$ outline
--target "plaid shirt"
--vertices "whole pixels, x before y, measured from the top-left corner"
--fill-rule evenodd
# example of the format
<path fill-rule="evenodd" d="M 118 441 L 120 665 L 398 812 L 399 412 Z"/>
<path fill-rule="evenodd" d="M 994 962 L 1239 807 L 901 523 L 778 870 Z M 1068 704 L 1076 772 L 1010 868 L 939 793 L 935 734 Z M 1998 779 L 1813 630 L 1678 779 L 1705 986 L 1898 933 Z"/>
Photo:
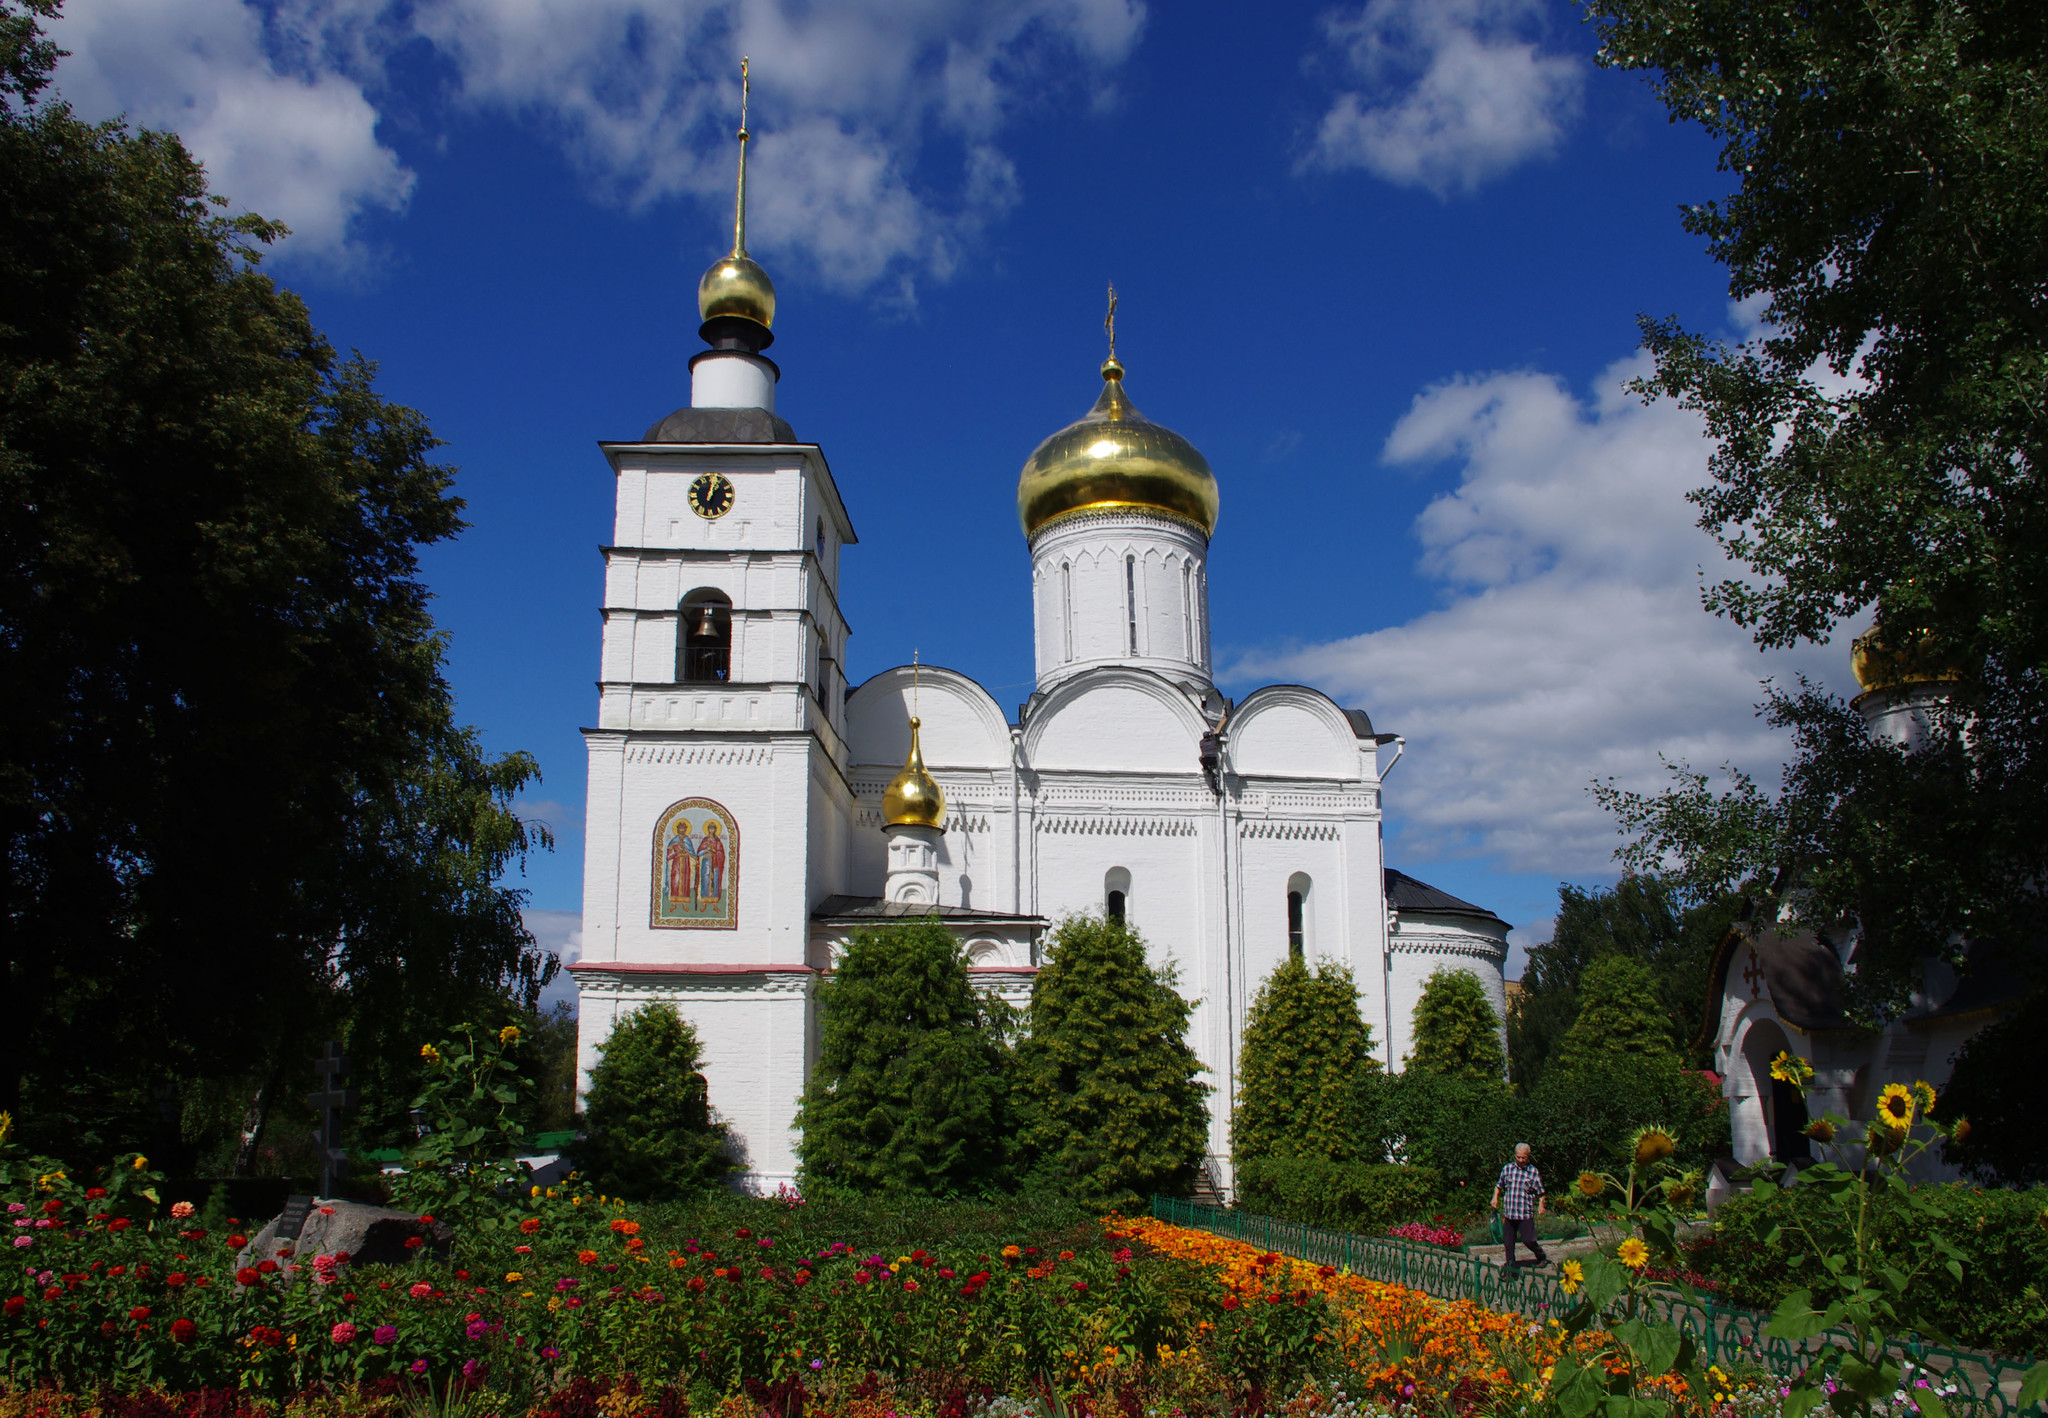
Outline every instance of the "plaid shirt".
<path fill-rule="evenodd" d="M 1510 1161 L 1501 1171 L 1497 1185 L 1502 1198 L 1502 1213 L 1505 1219 L 1518 1221 L 1535 1216 L 1538 1203 L 1545 1193 L 1539 1170 L 1533 1165 L 1525 1165 Z"/>

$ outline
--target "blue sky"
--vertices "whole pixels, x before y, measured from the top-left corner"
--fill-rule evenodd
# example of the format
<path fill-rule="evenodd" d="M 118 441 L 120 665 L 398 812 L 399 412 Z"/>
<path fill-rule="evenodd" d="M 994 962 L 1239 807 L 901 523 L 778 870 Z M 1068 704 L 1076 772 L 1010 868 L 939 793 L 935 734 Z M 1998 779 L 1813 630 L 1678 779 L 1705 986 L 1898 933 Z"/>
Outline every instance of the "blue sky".
<path fill-rule="evenodd" d="M 1627 397 L 1641 312 L 1735 334 L 1750 328 L 1677 210 L 1728 190 L 1702 134 L 1669 126 L 1642 79 L 1596 68 L 1593 36 L 1571 7 L 1546 0 L 1396 0 L 1252 7 L 1103 0 L 745 0 L 409 0 L 69 0 L 58 88 L 83 111 L 181 131 L 227 197 L 295 228 L 271 264 L 336 343 L 380 360 L 385 394 L 426 411 L 458 466 L 471 530 L 425 557 L 461 710 L 495 748 L 534 751 L 546 775 L 527 807 L 561 838 L 525 878 L 548 939 L 569 940 L 580 901 L 582 740 L 595 708 L 600 560 L 613 494 L 597 439 L 633 437 L 686 399 L 696 276 L 728 243 L 738 55 L 754 61 L 751 248 L 777 279 L 779 411 L 829 457 L 861 538 L 842 570 L 854 680 L 920 652 L 1020 703 L 1032 677 L 1027 557 L 1015 518 L 1015 474 L 1035 444 L 1095 398 L 1105 282 L 1119 286 L 1119 349 L 1138 408 L 1193 440 L 1217 470 L 1224 506 L 1210 561 L 1215 649 L 1227 693 L 1276 679 L 1316 683 L 1410 742 L 1387 787 L 1390 863 L 1482 903 L 1539 939 L 1559 881 L 1611 881 L 1614 833 L 1585 791 L 1595 776 L 1652 786 L 1661 754 L 1709 768 L 1731 759 L 1772 780 L 1782 747 L 1754 718 L 1758 679 L 1799 669 L 1846 687 L 1846 646 L 1768 657 L 1698 609 L 1698 576 L 1723 574 L 1682 495 L 1705 478 L 1706 447 L 1689 416 Z"/>

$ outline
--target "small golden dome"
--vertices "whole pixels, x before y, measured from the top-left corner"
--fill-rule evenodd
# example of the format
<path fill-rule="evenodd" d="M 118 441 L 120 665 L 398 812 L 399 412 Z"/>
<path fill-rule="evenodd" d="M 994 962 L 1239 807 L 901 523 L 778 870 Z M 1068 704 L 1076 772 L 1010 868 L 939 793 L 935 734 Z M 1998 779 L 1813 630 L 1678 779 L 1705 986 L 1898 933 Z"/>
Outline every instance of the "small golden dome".
<path fill-rule="evenodd" d="M 1941 654 L 1924 633 L 1905 651 L 1893 651 L 1879 642 L 1877 629 L 1873 628 L 1857 638 L 1852 645 L 1851 666 L 1860 687 L 1865 693 L 1919 684 L 1960 683 L 1971 677 L 1957 658 Z"/>
<path fill-rule="evenodd" d="M 925 769 L 920 746 L 920 720 L 914 716 L 909 722 L 911 736 L 909 753 L 903 769 L 892 779 L 884 793 L 883 804 L 885 823 L 890 826 L 920 826 L 937 828 L 943 824 L 946 806 L 942 790 Z"/>
<path fill-rule="evenodd" d="M 1112 357 L 1103 364 L 1104 391 L 1086 416 L 1042 441 L 1023 467 L 1018 486 L 1018 510 L 1027 539 L 1056 518 L 1088 510 L 1131 506 L 1161 512 L 1199 526 L 1205 535 L 1213 533 L 1220 507 L 1219 489 L 1212 470 L 1199 451 L 1177 433 L 1143 419 L 1122 389 L 1123 367 Z"/>
<path fill-rule="evenodd" d="M 720 258 L 706 271 L 700 281 L 698 297 L 701 320 L 708 321 L 721 316 L 735 316 L 751 320 L 767 328 L 772 328 L 776 305 L 776 293 L 771 279 L 762 267 L 745 254 L 737 252 Z"/>

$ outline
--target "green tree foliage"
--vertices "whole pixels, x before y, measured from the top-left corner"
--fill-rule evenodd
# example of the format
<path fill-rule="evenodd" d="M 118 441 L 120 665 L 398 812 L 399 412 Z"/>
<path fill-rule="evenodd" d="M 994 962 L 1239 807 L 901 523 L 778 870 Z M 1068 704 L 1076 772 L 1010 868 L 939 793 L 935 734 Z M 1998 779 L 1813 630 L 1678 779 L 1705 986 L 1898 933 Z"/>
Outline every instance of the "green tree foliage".
<path fill-rule="evenodd" d="M 1940 1117 L 1969 1119 L 1972 1129 L 1960 1147 L 1952 1142 L 1944 1147 L 1944 1158 L 1985 1183 L 2009 1186 L 2048 1186 L 2048 1130 L 2042 1123 L 2038 1084 L 2043 1039 L 2048 1037 L 2048 992 L 2037 992 L 2012 1012 L 1968 1039 L 1957 1053 L 1948 1087 L 1937 1102 Z"/>
<path fill-rule="evenodd" d="M 1657 369 L 1640 390 L 1699 411 L 1714 442 L 1710 484 L 1693 493 L 1702 522 L 1738 566 L 1705 600 L 1768 646 L 1824 642 L 1854 616 L 1873 615 L 1886 679 L 1962 674 L 1970 682 L 1968 743 L 1951 715 L 1918 752 L 1874 742 L 1851 707 L 1806 685 L 1768 695 L 1768 718 L 1792 732 L 1794 752 L 1775 796 L 1738 772 L 1724 792 L 1684 765 L 1663 795 L 1604 794 L 1635 842 L 1625 859 L 1643 867 L 1673 859 L 1694 898 L 1737 887 L 1819 929 L 1850 916 L 1864 927 L 1851 1001 L 1873 1016 L 1903 1009 L 1928 955 L 1958 956 L 1964 942 L 2005 944 L 2041 968 L 2040 920 L 2048 865 L 2048 581 L 2048 403 L 2040 396 L 2048 349 L 2039 291 L 2048 247 L 2048 12 L 2031 0 L 1938 0 L 1767 9 L 1735 0 L 1588 0 L 1607 66 L 1645 71 L 1674 120 L 1698 124 L 1717 142 L 1735 191 L 1685 208 L 1682 221 L 1729 270 L 1731 296 L 1761 303 L 1759 334 L 1731 347 L 1663 321 L 1645 322 Z"/>
<path fill-rule="evenodd" d="M 600 1052 L 585 1099 L 586 1137 L 576 1145 L 575 1160 L 590 1189 L 640 1200 L 676 1200 L 721 1184 L 735 1170 L 726 1126 L 712 1117 L 696 1031 L 671 1004 L 651 1003 L 618 1020 Z"/>
<path fill-rule="evenodd" d="M 1581 1010 L 1561 1045 L 1555 1064 L 1562 1070 L 1578 1069 L 1595 1062 L 1629 1063 L 1650 1060 L 1677 1061 L 1679 1052 L 1667 1013 L 1659 996 L 1658 981 L 1648 966 L 1629 956 L 1614 954 L 1598 957 L 1584 972 L 1580 980 Z"/>
<path fill-rule="evenodd" d="M 1192 1008 L 1178 992 L 1170 969 L 1148 965 L 1142 938 L 1119 921 L 1077 916 L 1060 924 L 1050 943 L 1050 959 L 1034 979 L 1028 1036 L 1018 1045 L 1015 1092 L 1019 1123 L 1018 1142 L 1032 1184 L 1066 1190 L 1098 1206 L 1132 1206 L 1158 1192 L 1185 1194 L 1206 1151 L 1208 1085 L 1198 1081 L 1202 1066 L 1185 1040 Z"/>
<path fill-rule="evenodd" d="M 551 966 L 519 923 L 519 895 L 498 883 L 534 841 L 509 805 L 536 768 L 525 754 L 489 758 L 456 722 L 416 551 L 457 532 L 461 506 L 424 417 L 377 395 L 369 363 L 337 357 L 297 299 L 254 269 L 275 223 L 219 215 L 199 167 L 173 136 L 83 123 L 46 91 L 56 55 L 37 29 L 50 0 L 0 0 L 0 851 L 0 1108 L 16 1111 L 30 1140 L 60 1154 L 97 1128 L 178 1162 L 177 1081 L 236 1079 L 274 1099 L 298 1090 L 303 1055 L 359 1001 L 376 1010 L 397 998 L 445 1022 L 506 991 L 530 1001 Z M 393 1062 L 420 1040 L 410 1020 L 388 1047 L 362 1034 L 359 1053 Z M 93 1068 L 80 1068 L 80 1038 L 93 1039 Z"/>
<path fill-rule="evenodd" d="M 1413 1047 L 1405 1066 L 1444 1077 L 1475 1082 L 1498 1082 L 1506 1069 L 1500 1041 L 1500 1022 L 1477 977 L 1461 969 L 1439 969 L 1429 976 L 1414 1011 Z"/>
<path fill-rule="evenodd" d="M 972 988 L 959 944 L 934 917 L 855 933 L 841 962 L 819 991 L 820 1054 L 800 1106 L 800 1161 L 808 1188 L 968 1197 L 1002 1185 L 1007 1177 L 1006 1008 Z"/>
<path fill-rule="evenodd" d="M 1657 996 L 1680 1044 L 1688 1046 L 1701 1029 L 1709 991 L 1708 973 L 1716 947 L 1735 915 L 1740 902 L 1726 894 L 1698 905 L 1686 905 L 1680 892 L 1658 876 L 1629 872 L 1613 888 L 1584 889 L 1561 883 L 1553 939 L 1529 949 L 1520 998 L 1512 1003 L 1507 1022 L 1511 1074 L 1518 1089 L 1525 1093 L 1536 1085 L 1580 1013 L 1580 977 L 1598 955 L 1621 954 L 1640 960 L 1655 973 Z"/>
<path fill-rule="evenodd" d="M 1260 987 L 1246 1021 L 1239 1067 L 1240 1087 L 1232 1117 L 1232 1156 L 1239 1167 L 1253 1159 L 1291 1157 L 1318 1158 L 1338 1162 L 1377 1160 L 1377 1142 L 1361 1104 L 1359 1082 L 1381 1067 L 1372 1054 L 1371 1030 L 1361 1017 L 1356 986 L 1349 968 L 1321 961 L 1313 973 L 1299 958 L 1290 957 Z"/>

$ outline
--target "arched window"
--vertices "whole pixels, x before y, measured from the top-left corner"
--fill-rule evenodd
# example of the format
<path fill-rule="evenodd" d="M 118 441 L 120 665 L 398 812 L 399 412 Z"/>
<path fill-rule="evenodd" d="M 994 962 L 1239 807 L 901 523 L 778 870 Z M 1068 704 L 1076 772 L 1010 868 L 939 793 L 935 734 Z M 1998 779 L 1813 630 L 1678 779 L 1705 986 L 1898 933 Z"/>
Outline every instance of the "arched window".
<path fill-rule="evenodd" d="M 827 546 L 825 525 L 821 516 L 816 522 L 816 553 L 820 566 L 820 571 L 823 575 Z"/>
<path fill-rule="evenodd" d="M 1134 657 L 1139 654 L 1135 583 L 1135 556 L 1126 556 L 1126 585 L 1128 645 L 1127 653 Z"/>
<path fill-rule="evenodd" d="M 1127 869 L 1119 867 L 1110 870 L 1105 877 L 1104 913 L 1108 919 L 1122 923 L 1128 921 L 1128 909 L 1131 875 Z"/>
<path fill-rule="evenodd" d="M 1063 562 L 1061 568 L 1061 608 L 1063 651 L 1063 662 L 1071 662 L 1074 656 L 1071 583 L 1071 564 Z"/>
<path fill-rule="evenodd" d="M 1185 658 L 1191 662 L 1198 662 L 1199 658 L 1196 652 L 1193 611 L 1192 580 L 1192 569 L 1189 563 L 1184 562 L 1181 567 L 1183 602 L 1183 630 L 1186 653 Z"/>
<path fill-rule="evenodd" d="M 677 676 L 679 682 L 723 682 L 730 678 L 732 638 L 732 608 L 729 598 L 717 590 L 702 587 L 686 596 L 680 606 Z"/>
<path fill-rule="evenodd" d="M 1308 900 L 1312 883 L 1306 874 L 1296 873 L 1288 880 L 1286 898 L 1288 947 L 1291 955 L 1298 960 L 1304 957 L 1308 946 Z"/>

